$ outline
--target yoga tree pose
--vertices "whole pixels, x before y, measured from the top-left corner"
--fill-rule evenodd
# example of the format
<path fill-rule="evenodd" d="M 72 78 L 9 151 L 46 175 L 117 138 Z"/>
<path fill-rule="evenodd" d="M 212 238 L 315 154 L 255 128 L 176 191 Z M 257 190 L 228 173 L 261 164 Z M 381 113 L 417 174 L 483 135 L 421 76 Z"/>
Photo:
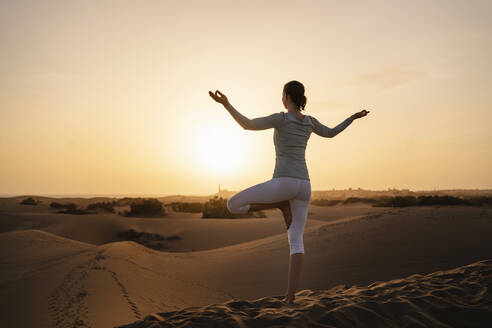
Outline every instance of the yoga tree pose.
<path fill-rule="evenodd" d="M 267 116 L 250 119 L 238 112 L 230 103 L 225 95 L 218 90 L 214 93 L 209 90 L 209 95 L 217 102 L 223 105 L 240 126 L 247 130 L 262 130 L 274 128 L 274 143 L 276 155 L 276 163 L 272 179 L 255 185 L 239 192 L 227 200 L 227 207 L 231 213 L 244 213 L 266 209 L 277 208 L 282 211 L 286 227 L 288 231 L 288 240 L 290 248 L 290 255 L 287 290 L 284 300 L 287 304 L 293 304 L 295 297 L 295 293 L 300 277 L 304 256 L 303 233 L 306 221 L 311 194 L 311 184 L 305 160 L 305 151 L 308 140 L 312 132 L 323 137 L 332 138 L 341 132 L 356 119 L 366 116 L 370 111 L 363 110 L 352 115 L 335 127 L 331 128 L 320 123 L 315 117 L 301 113 L 305 108 L 307 99 L 304 94 L 305 90 L 303 84 L 295 80 L 284 84 L 282 95 L 282 102 L 287 112 L 281 111 Z"/>

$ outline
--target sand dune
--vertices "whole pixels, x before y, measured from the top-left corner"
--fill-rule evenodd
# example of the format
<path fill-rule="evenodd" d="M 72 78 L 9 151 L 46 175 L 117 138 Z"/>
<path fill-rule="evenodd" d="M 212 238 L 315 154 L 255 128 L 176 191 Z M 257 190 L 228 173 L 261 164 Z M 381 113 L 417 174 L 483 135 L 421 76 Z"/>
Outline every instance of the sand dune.
<path fill-rule="evenodd" d="M 340 285 L 328 290 L 304 290 L 296 293 L 296 306 L 285 305 L 282 301 L 282 295 L 265 297 L 249 301 L 243 300 L 230 300 L 226 302 L 199 307 L 191 307 L 177 311 L 161 312 L 148 315 L 143 319 L 130 324 L 118 326 L 118 328 L 199 327 L 374 327 L 485 327 L 492 322 L 492 260 L 484 260 L 450 270 L 440 271 L 425 275 L 415 274 L 404 278 L 381 282 L 375 282 L 367 286 L 352 286 Z"/>
<path fill-rule="evenodd" d="M 220 304 L 233 300 L 254 307 L 264 301 L 275 302 L 275 296 L 283 294 L 286 286 L 289 252 L 286 232 L 282 228 L 282 221 L 271 220 L 279 225 L 279 234 L 272 229 L 269 235 L 243 239 L 227 246 L 190 252 L 160 252 L 130 241 L 111 242 L 98 245 L 66 238 L 48 231 L 30 228 L 0 233 L 0 316 L 5 327 L 112 327 L 134 322 L 153 313 L 160 313 Z M 313 293 L 327 293 L 329 289 L 341 285 L 369 285 L 377 282 L 453 268 L 486 259 L 492 259 L 492 216 L 489 208 L 450 206 L 451 207 L 385 208 L 369 214 L 363 209 L 346 208 L 351 215 L 337 220 L 329 208 L 312 208 L 316 213 L 309 217 L 304 236 L 306 257 L 295 307 L 268 310 L 269 317 L 277 315 L 281 322 L 286 312 L 307 320 L 301 309 L 332 308 L 323 297 L 309 299 Z M 45 228 L 56 227 L 62 234 L 65 228 L 72 233 L 80 229 L 81 235 L 90 234 L 91 229 L 82 225 L 92 223 L 97 236 L 101 224 L 110 232 L 112 224 L 128 224 L 127 218 L 115 217 L 102 222 L 82 216 L 51 217 L 58 223 L 37 220 L 36 214 L 23 213 L 22 227 L 48 222 Z M 230 241 L 242 233 L 234 224 L 240 225 L 244 231 L 259 229 L 259 220 L 225 220 L 221 229 L 225 233 L 231 231 Z M 208 220 L 191 219 L 175 221 L 190 223 L 186 227 L 195 233 L 206 234 Z M 370 309 L 391 312 L 395 320 L 406 320 L 397 307 L 380 309 L 384 305 L 379 298 L 374 303 L 363 305 Z M 11 213 L 0 213 L 1 222 L 10 225 L 16 222 Z M 475 297 L 467 289 L 463 289 L 466 298 Z M 354 312 L 360 304 L 351 299 Z M 345 313 L 339 318 L 347 318 L 351 315 Z M 324 320 L 315 316 L 308 320 Z M 357 312 L 358 321 L 364 317 Z M 226 306 L 234 308 L 234 302 Z"/>
<path fill-rule="evenodd" d="M 175 252 L 182 252 L 195 251 L 219 248 L 285 233 L 285 228 L 280 210 L 266 210 L 267 218 L 229 219 L 201 219 L 201 213 L 188 213 L 170 212 L 167 218 L 151 218 L 123 217 L 116 214 L 106 213 L 83 215 L 60 214 L 48 206 L 53 200 L 61 203 L 73 202 L 84 208 L 90 202 L 86 199 L 66 199 L 62 200 L 38 197 L 43 202 L 36 206 L 28 206 L 18 204 L 24 197 L 0 198 L 0 232 L 30 229 L 37 229 L 82 242 L 97 245 L 118 241 L 117 232 L 133 229 L 140 232 L 156 233 L 165 236 L 180 236 L 179 240 L 166 243 L 166 251 Z M 307 227 L 318 225 L 323 222 L 356 215 L 385 212 L 385 208 L 376 208 L 363 204 L 354 204 L 349 206 L 336 206 L 329 209 L 325 207 L 311 206 Z"/>

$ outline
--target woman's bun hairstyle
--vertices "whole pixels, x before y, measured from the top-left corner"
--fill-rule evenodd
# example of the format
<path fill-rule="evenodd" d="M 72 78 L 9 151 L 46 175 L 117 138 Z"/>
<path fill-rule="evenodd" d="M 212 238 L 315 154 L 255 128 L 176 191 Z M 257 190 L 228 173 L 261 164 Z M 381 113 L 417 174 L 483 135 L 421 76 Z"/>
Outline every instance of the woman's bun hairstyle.
<path fill-rule="evenodd" d="M 284 85 L 284 91 L 296 105 L 298 110 L 300 111 L 305 109 L 306 104 L 307 100 L 306 96 L 304 95 L 305 89 L 302 83 L 298 81 L 294 80 L 292 80 Z"/>

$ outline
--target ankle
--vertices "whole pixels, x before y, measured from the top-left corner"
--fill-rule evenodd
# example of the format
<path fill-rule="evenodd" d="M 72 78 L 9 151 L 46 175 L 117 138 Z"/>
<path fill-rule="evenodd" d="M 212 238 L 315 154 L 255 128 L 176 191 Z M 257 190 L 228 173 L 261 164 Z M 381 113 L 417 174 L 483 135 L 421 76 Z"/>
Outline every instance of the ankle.
<path fill-rule="evenodd" d="M 285 296 L 293 297 L 291 298 L 295 297 L 295 292 L 287 292 L 286 291 Z"/>

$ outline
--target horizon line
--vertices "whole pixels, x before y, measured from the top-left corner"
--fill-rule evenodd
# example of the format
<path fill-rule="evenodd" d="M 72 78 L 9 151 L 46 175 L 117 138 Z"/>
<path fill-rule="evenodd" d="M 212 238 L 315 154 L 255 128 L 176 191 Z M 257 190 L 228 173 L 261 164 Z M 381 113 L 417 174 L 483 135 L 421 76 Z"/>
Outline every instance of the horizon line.
<path fill-rule="evenodd" d="M 66 198 L 71 197 L 85 198 L 106 197 L 118 198 L 125 197 L 170 197 L 174 196 L 195 197 L 201 197 L 219 194 L 219 191 L 214 193 L 206 194 L 130 194 L 91 194 L 87 193 L 79 194 L 48 194 L 44 193 L 40 194 L 19 193 L 15 194 L 0 194 L 0 198 L 27 197 L 29 196 Z M 411 192 L 448 191 L 492 191 L 492 188 L 470 188 L 438 189 L 428 189 L 412 190 L 408 188 L 400 188 L 402 189 L 388 187 L 387 189 L 374 189 L 354 188 L 351 187 L 343 189 L 328 189 L 312 190 L 312 192 L 329 191 L 366 191 L 370 192 L 385 191 L 407 191 Z M 230 192 L 235 190 L 220 189 L 223 192 Z"/>

